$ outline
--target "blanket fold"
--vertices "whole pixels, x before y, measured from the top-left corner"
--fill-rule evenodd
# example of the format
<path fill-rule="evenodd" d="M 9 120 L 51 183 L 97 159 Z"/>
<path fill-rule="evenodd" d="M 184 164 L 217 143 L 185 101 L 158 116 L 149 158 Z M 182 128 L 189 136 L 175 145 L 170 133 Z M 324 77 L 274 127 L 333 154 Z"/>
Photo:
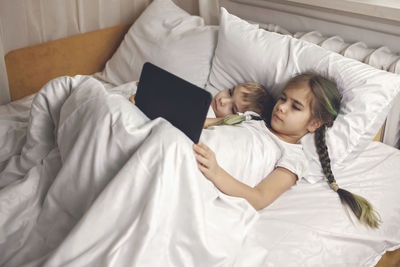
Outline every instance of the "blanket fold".
<path fill-rule="evenodd" d="M 244 200 L 225 196 L 217 191 L 213 185 L 198 170 L 192 149 L 192 142 L 185 135 L 162 118 L 151 121 L 135 106 L 122 96 L 108 92 L 99 81 L 86 76 L 60 77 L 47 84 L 34 99 L 25 142 L 20 154 L 12 157 L 0 175 L 1 179 L 12 176 L 0 193 L 1 223 L 0 249 L 4 253 L 0 261 L 1 266 L 194 266 L 201 262 L 206 266 L 232 266 L 250 225 L 257 219 L 257 212 Z"/>

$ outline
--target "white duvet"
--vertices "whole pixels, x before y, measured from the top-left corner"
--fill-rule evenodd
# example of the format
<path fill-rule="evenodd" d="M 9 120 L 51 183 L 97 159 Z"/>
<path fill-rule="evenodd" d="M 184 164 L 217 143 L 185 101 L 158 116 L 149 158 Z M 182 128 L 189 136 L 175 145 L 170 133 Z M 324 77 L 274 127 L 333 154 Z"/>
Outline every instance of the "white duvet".
<path fill-rule="evenodd" d="M 58 78 L 47 84 L 34 98 L 29 123 L 26 112 L 16 112 L 7 107 L 0 107 L 0 142 L 2 146 L 0 154 L 0 266 L 373 266 L 385 251 L 400 247 L 400 195 L 400 151 L 380 144 L 371 144 L 360 157 L 335 173 L 339 184 L 368 198 L 376 206 L 383 220 L 381 228 L 376 231 L 361 226 L 343 208 L 335 192 L 331 191 L 324 181 L 312 185 L 302 181 L 286 192 L 274 203 L 258 214 L 245 200 L 227 196 L 221 193 L 197 170 L 190 139 L 161 118 L 150 122 L 138 109 L 119 94 L 111 93 L 96 80 L 86 76 Z M 216 127 L 212 130 L 202 132 L 202 140 L 213 148 L 221 165 L 236 177 L 248 177 L 257 181 L 270 170 L 260 146 L 262 136 L 242 127 Z"/>
<path fill-rule="evenodd" d="M 133 105 L 120 95 L 108 93 L 97 80 L 87 77 L 64 78 L 51 81 L 36 97 L 32 104 L 31 119 L 26 142 L 20 156 L 12 157 L 1 174 L 1 180 L 11 176 L 16 180 L 3 187 L 0 195 L 2 235 L 1 239 L 2 263 L 7 266 L 53 266 L 196 266 L 200 262 L 206 266 L 232 266 L 248 228 L 257 216 L 253 208 L 244 200 L 220 196 L 214 186 L 204 178 L 197 168 L 190 139 L 163 119 L 149 120 Z"/>

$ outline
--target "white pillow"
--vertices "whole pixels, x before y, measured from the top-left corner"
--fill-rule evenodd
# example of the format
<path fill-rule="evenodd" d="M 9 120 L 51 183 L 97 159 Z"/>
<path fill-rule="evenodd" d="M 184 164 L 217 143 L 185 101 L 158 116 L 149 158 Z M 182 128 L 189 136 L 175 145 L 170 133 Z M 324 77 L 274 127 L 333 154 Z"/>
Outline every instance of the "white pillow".
<path fill-rule="evenodd" d="M 105 68 L 102 73 L 97 74 L 96 77 L 101 79 L 114 85 L 118 85 L 139 79 L 143 64 L 148 61 L 165 69 L 186 80 L 204 88 L 207 81 L 216 44 L 218 28 L 217 26 L 205 26 L 203 18 L 196 16 L 192 16 L 188 13 L 177 6 L 170 0 L 154 0 L 144 11 L 131 27 L 117 51 L 107 63 Z"/>
<path fill-rule="evenodd" d="M 376 69 L 370 66 L 329 51 L 316 45 L 288 36 L 266 31 L 235 16 L 228 13 L 225 9 L 221 8 L 220 26 L 217 45 L 210 75 L 208 87 L 220 90 L 247 81 L 256 81 L 262 83 L 276 97 L 280 92 L 287 80 L 297 74 L 311 70 L 336 81 L 342 97 L 340 113 L 333 126 L 327 133 L 327 143 L 333 167 L 339 168 L 343 162 L 357 155 L 374 137 L 383 123 L 388 113 L 391 102 L 400 90 L 400 76 Z M 311 170 L 315 171 L 315 175 L 320 176 L 321 170 L 312 135 L 306 135 L 302 140 L 307 157 L 311 160 Z"/>

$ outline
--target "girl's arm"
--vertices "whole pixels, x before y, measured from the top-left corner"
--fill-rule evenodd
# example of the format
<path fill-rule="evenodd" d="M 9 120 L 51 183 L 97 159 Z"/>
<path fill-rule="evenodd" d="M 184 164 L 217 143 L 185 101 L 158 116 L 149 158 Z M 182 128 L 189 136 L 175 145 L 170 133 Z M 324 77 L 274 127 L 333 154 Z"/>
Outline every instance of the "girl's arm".
<path fill-rule="evenodd" d="M 204 129 L 208 128 L 209 125 L 218 121 L 222 119 L 220 118 L 206 118 L 203 128 L 206 128 Z"/>
<path fill-rule="evenodd" d="M 294 173 L 284 168 L 278 167 L 272 172 L 256 186 L 253 188 L 235 179 L 217 164 L 214 152 L 205 145 L 201 143 L 193 145 L 196 153 L 196 157 L 200 171 L 221 191 L 226 194 L 232 196 L 244 198 L 257 210 L 263 209 L 270 204 L 284 192 L 296 183 L 297 177 Z"/>

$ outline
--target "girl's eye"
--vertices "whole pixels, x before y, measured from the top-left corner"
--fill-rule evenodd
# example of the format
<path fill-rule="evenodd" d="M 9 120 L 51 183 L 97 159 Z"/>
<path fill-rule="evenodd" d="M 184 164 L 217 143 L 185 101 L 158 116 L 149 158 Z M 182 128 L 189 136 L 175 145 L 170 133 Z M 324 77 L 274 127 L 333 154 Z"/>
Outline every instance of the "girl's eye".
<path fill-rule="evenodd" d="M 228 91 L 230 96 L 232 97 L 232 89 L 229 89 Z"/>
<path fill-rule="evenodd" d="M 300 107 L 299 109 L 296 105 L 293 105 L 293 108 L 296 110 L 300 111 Z"/>
<path fill-rule="evenodd" d="M 279 98 L 279 100 L 284 101 L 286 101 L 286 98 L 282 96 Z"/>

